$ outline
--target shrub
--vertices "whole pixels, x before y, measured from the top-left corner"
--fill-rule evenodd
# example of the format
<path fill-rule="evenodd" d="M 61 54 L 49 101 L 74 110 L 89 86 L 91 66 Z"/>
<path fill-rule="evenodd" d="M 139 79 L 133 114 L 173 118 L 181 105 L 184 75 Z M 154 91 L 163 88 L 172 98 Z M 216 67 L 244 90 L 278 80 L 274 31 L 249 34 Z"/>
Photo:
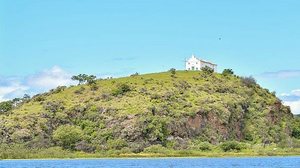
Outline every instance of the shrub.
<path fill-rule="evenodd" d="M 300 118 L 295 118 L 292 124 L 292 136 L 295 138 L 300 139 Z"/>
<path fill-rule="evenodd" d="M 107 141 L 108 147 L 110 149 L 121 150 L 123 148 L 128 146 L 125 140 L 121 139 L 111 139 Z"/>
<path fill-rule="evenodd" d="M 75 149 L 79 151 L 83 151 L 89 153 L 94 152 L 95 151 L 95 147 L 94 147 L 86 142 L 87 141 L 79 141 L 81 142 L 77 142 L 75 146 Z"/>
<path fill-rule="evenodd" d="M 172 68 L 168 71 L 173 75 L 177 74 L 176 73 L 176 69 L 174 68 Z"/>
<path fill-rule="evenodd" d="M 239 142 L 235 141 L 226 141 L 228 142 L 223 142 L 220 146 L 220 147 L 224 152 L 233 151 L 239 151 L 243 148 L 241 144 Z"/>
<path fill-rule="evenodd" d="M 51 92 L 54 93 L 58 93 L 65 90 L 67 87 L 65 86 L 59 86 L 55 89 L 52 89 Z"/>
<path fill-rule="evenodd" d="M 159 144 L 157 145 L 153 145 L 146 148 L 144 150 L 145 153 L 166 153 L 167 148 L 163 147 L 163 146 Z"/>
<path fill-rule="evenodd" d="M 192 143 L 192 147 L 190 148 L 203 151 L 210 151 L 212 148 L 212 146 L 209 142 L 195 141 L 193 142 Z"/>
<path fill-rule="evenodd" d="M 224 69 L 222 73 L 222 75 L 226 76 L 231 75 L 235 74 L 234 73 L 232 69 Z"/>
<path fill-rule="evenodd" d="M 5 113 L 11 110 L 12 110 L 13 106 L 13 105 L 12 101 L 7 101 L 5 102 L 1 102 L 0 105 L 0 114 L 3 113 Z"/>
<path fill-rule="evenodd" d="M 207 74 L 211 74 L 215 71 L 213 69 L 207 66 L 203 67 L 200 69 L 205 73 Z"/>
<path fill-rule="evenodd" d="M 25 142 L 31 140 L 31 136 L 32 136 L 29 130 L 27 129 L 18 129 L 20 130 L 16 130 L 11 136 L 12 140 L 15 142 L 20 143 Z"/>
<path fill-rule="evenodd" d="M 102 93 L 104 94 L 101 94 L 101 99 L 105 101 L 107 101 L 111 100 L 111 98 L 110 94 L 106 93 Z"/>
<path fill-rule="evenodd" d="M 249 77 L 241 77 L 241 80 L 244 85 L 248 87 L 251 87 L 256 85 L 257 84 L 255 79 L 251 76 Z"/>
<path fill-rule="evenodd" d="M 114 91 L 113 89 L 112 95 L 114 96 L 123 95 L 127 92 L 131 91 L 131 89 L 129 85 L 124 83 L 117 85 L 117 87 Z"/>
<path fill-rule="evenodd" d="M 83 131 L 79 128 L 81 127 L 70 125 L 61 125 L 63 126 L 59 126 L 53 133 L 53 139 L 58 142 L 59 145 L 65 149 L 75 149 L 75 144 L 80 141 L 83 137 Z"/>
<path fill-rule="evenodd" d="M 45 101 L 45 97 L 41 95 L 37 96 L 34 98 L 35 103 L 36 102 L 40 102 Z"/>
<path fill-rule="evenodd" d="M 91 91 L 95 91 L 99 89 L 99 86 L 98 85 L 94 83 L 95 84 L 90 84 L 90 87 Z"/>
<path fill-rule="evenodd" d="M 137 71 L 136 73 L 129 75 L 132 77 L 138 76 L 139 74 Z"/>
<path fill-rule="evenodd" d="M 82 94 L 85 89 L 84 87 L 80 87 L 79 89 L 74 91 L 75 94 Z"/>
<path fill-rule="evenodd" d="M 52 101 L 54 102 L 50 101 L 48 102 L 44 105 L 44 109 L 50 112 L 55 113 L 59 111 L 62 111 L 66 108 L 64 107 L 62 102 Z"/>

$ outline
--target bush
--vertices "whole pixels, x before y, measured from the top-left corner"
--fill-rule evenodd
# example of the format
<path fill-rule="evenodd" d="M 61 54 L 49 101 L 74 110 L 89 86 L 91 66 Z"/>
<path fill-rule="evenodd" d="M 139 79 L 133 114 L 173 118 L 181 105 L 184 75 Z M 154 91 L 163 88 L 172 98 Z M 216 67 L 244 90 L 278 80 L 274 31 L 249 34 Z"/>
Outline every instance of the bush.
<path fill-rule="evenodd" d="M 205 73 L 207 74 L 211 74 L 215 71 L 213 69 L 207 66 L 203 67 L 200 69 Z"/>
<path fill-rule="evenodd" d="M 241 77 L 241 80 L 244 85 L 248 87 L 252 87 L 256 85 L 257 84 L 255 79 L 251 76 L 249 77 Z"/>
<path fill-rule="evenodd" d="M 110 149 L 121 150 L 123 148 L 128 146 L 125 140 L 121 139 L 114 139 L 116 140 L 111 139 L 107 141 L 108 147 Z"/>
<path fill-rule="evenodd" d="M 127 92 L 131 91 L 131 89 L 129 85 L 124 83 L 117 85 L 117 87 L 114 91 L 113 89 L 112 95 L 114 96 L 123 95 Z"/>
<path fill-rule="evenodd" d="M 243 148 L 241 144 L 239 142 L 235 141 L 226 141 L 228 142 L 223 142 L 220 146 L 220 147 L 224 152 L 233 151 L 239 151 Z"/>
<path fill-rule="evenodd" d="M 139 74 L 137 71 L 136 73 L 129 75 L 132 77 L 138 76 Z"/>
<path fill-rule="evenodd" d="M 55 89 L 52 89 L 51 92 L 54 93 L 58 93 L 65 90 L 67 87 L 65 86 L 59 86 Z"/>
<path fill-rule="evenodd" d="M 62 102 L 52 101 L 54 102 L 50 101 L 48 102 L 44 105 L 44 109 L 52 113 L 57 113 L 55 112 L 63 111 L 65 108 Z"/>
<path fill-rule="evenodd" d="M 146 148 L 144 150 L 145 153 L 166 153 L 167 148 L 163 147 L 163 146 L 159 144 L 157 145 L 153 145 Z"/>
<path fill-rule="evenodd" d="M 209 142 L 195 141 L 191 143 L 193 144 L 192 145 L 191 148 L 194 149 L 204 151 L 208 151 L 212 150 L 212 146 Z"/>
<path fill-rule="evenodd" d="M 224 69 L 222 73 L 222 75 L 226 76 L 231 75 L 235 74 L 234 73 L 232 69 Z"/>
<path fill-rule="evenodd" d="M 111 94 L 106 93 L 102 93 L 104 94 L 101 94 L 101 99 L 105 101 L 108 101 L 112 99 L 110 95 Z"/>
<path fill-rule="evenodd" d="M 79 89 L 74 91 L 75 94 L 82 94 L 85 89 L 84 87 L 80 87 Z"/>
<path fill-rule="evenodd" d="M 292 136 L 295 138 L 300 139 L 300 118 L 295 118 L 292 124 Z"/>
<path fill-rule="evenodd" d="M 40 96 L 36 96 L 34 99 L 35 102 L 40 102 L 45 101 L 45 97 L 42 95 L 38 95 Z"/>
<path fill-rule="evenodd" d="M 168 71 L 173 75 L 177 74 L 176 73 L 176 69 L 174 68 L 172 68 Z"/>
<path fill-rule="evenodd" d="M 75 144 L 80 141 L 83 137 L 83 131 L 79 128 L 81 127 L 69 125 L 61 125 L 63 126 L 59 126 L 53 133 L 53 139 L 58 142 L 59 145 L 65 149 L 75 149 Z"/>
<path fill-rule="evenodd" d="M 90 87 L 91 91 L 96 91 L 100 88 L 99 87 L 98 85 L 94 83 L 95 84 L 90 84 Z"/>
<path fill-rule="evenodd" d="M 89 153 L 90 153 L 95 151 L 95 147 L 94 147 L 85 141 L 81 141 L 77 143 L 76 142 L 75 149 L 79 151 L 83 151 Z"/>
<path fill-rule="evenodd" d="M 20 129 L 15 131 L 11 136 L 11 139 L 15 142 L 19 143 L 26 142 L 30 140 L 31 140 L 32 136 L 29 130 L 24 128 L 25 129 Z"/>
<path fill-rule="evenodd" d="M 11 110 L 12 110 L 13 106 L 13 105 L 12 101 L 7 101 L 5 102 L 1 102 L 0 105 L 0 114 L 3 113 L 5 113 Z"/>

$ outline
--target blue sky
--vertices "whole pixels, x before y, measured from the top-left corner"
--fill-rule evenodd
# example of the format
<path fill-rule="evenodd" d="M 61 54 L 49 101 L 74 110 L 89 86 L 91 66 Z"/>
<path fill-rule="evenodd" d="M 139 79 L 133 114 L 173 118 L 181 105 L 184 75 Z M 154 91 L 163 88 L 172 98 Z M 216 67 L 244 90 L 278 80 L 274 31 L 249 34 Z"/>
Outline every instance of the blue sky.
<path fill-rule="evenodd" d="M 107 76 L 123 76 L 137 72 L 142 73 L 165 71 L 172 67 L 179 69 L 184 69 L 184 60 L 193 53 L 198 57 L 217 63 L 219 71 L 225 68 L 232 68 L 236 74 L 244 76 L 253 75 L 262 86 L 276 92 L 286 104 L 291 105 L 294 113 L 300 113 L 300 19 L 299 0 L 255 0 L 249 1 L 227 0 L 211 0 L 207 1 L 193 0 L 178 1 L 170 0 L 87 0 L 83 1 L 79 0 L 0 0 L 0 101 L 27 93 L 32 94 L 44 91 L 61 84 L 70 84 L 69 75 L 81 73 L 94 74 L 100 77 Z"/>

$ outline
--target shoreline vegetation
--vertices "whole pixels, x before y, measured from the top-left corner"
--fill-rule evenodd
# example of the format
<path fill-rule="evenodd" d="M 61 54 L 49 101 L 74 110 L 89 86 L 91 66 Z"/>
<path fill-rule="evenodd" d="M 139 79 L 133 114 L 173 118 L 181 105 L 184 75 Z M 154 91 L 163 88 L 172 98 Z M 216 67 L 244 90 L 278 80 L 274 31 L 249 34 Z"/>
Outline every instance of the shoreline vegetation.
<path fill-rule="evenodd" d="M 60 147 L 52 147 L 45 149 L 29 149 L 15 146 L 11 147 L 5 149 L 1 148 L 0 155 L 0 160 L 29 159 L 88 159 L 117 158 L 170 158 L 174 157 L 183 158 L 187 157 L 206 158 L 239 157 L 258 157 L 281 156 L 300 156 L 300 148 L 281 148 L 274 144 L 266 147 L 258 146 L 256 145 L 250 148 L 243 149 L 239 150 L 235 150 L 225 151 L 218 146 L 215 146 L 209 150 L 192 150 L 194 149 L 180 150 L 168 149 L 161 147 L 157 147 L 150 150 L 137 153 L 132 152 L 126 149 L 121 150 L 117 150 L 99 151 L 92 153 L 88 153 L 81 151 L 77 151 L 65 150 Z"/>

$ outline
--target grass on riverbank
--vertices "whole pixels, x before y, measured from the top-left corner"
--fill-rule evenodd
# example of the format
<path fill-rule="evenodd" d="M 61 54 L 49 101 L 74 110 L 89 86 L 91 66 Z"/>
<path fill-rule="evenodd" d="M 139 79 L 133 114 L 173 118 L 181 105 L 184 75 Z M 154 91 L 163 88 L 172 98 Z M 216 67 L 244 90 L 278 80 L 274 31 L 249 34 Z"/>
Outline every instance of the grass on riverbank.
<path fill-rule="evenodd" d="M 300 148 L 277 148 L 273 146 L 264 147 L 253 147 L 250 149 L 244 149 L 240 151 L 233 151 L 225 152 L 219 149 L 214 149 L 209 151 L 193 150 L 178 150 L 166 149 L 163 151 L 146 152 L 136 153 L 124 150 L 120 150 L 100 151 L 93 153 L 89 153 L 72 151 L 64 150 L 59 147 L 54 147 L 46 149 L 26 149 L 21 147 L 19 148 L 17 147 L 4 149 L 2 148 L 0 152 L 0 159 L 57 159 L 80 158 L 136 158 L 173 157 L 244 157 L 267 156 L 291 156 L 300 155 Z"/>

